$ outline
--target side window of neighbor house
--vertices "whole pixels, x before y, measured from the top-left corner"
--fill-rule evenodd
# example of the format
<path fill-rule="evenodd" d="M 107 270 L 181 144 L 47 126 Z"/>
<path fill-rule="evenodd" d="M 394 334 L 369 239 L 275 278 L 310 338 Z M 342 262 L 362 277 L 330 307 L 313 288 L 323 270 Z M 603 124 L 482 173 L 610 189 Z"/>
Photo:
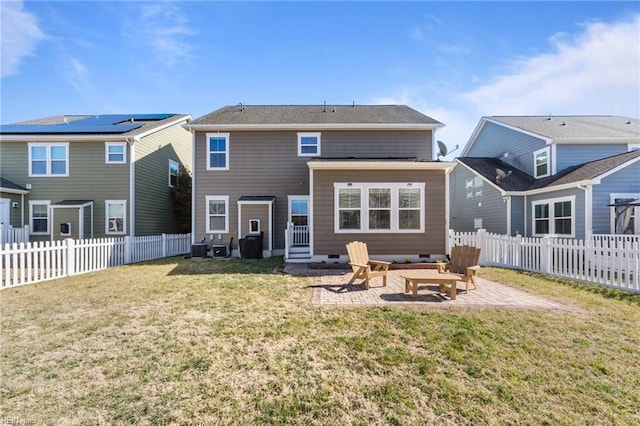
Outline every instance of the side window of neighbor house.
<path fill-rule="evenodd" d="M 550 200 L 546 200 L 533 203 L 533 222 L 534 235 L 559 235 L 573 237 L 575 232 L 574 228 L 575 214 L 575 197 L 566 197 Z"/>
<path fill-rule="evenodd" d="M 126 234 L 126 200 L 105 200 L 106 224 L 105 234 Z"/>
<path fill-rule="evenodd" d="M 549 163 L 549 149 L 548 147 L 534 152 L 534 173 L 536 178 L 539 178 L 549 176 L 550 172 Z"/>
<path fill-rule="evenodd" d="M 229 200 L 229 196 L 206 196 L 206 233 L 229 233 L 229 213 L 228 208 Z"/>
<path fill-rule="evenodd" d="M 44 177 L 63 177 L 68 176 L 68 143 L 28 143 L 29 165 L 29 177 L 36 177 L 41 176 Z"/>
<path fill-rule="evenodd" d="M 206 133 L 207 153 L 207 170 L 229 170 L 229 133 Z"/>
<path fill-rule="evenodd" d="M 321 153 L 321 133 L 298 133 L 298 156 L 319 156 Z"/>
<path fill-rule="evenodd" d="M 122 164 L 126 163 L 126 143 L 105 143 L 105 164 Z"/>
<path fill-rule="evenodd" d="M 173 187 L 176 185 L 179 172 L 179 163 L 175 161 L 171 160 L 169 160 L 169 184 L 168 182 L 169 187 Z"/>
<path fill-rule="evenodd" d="M 49 201 L 29 201 L 30 211 L 30 225 L 31 229 L 30 233 L 34 235 L 44 235 L 50 233 L 50 229 L 49 227 L 50 223 L 49 218 Z"/>

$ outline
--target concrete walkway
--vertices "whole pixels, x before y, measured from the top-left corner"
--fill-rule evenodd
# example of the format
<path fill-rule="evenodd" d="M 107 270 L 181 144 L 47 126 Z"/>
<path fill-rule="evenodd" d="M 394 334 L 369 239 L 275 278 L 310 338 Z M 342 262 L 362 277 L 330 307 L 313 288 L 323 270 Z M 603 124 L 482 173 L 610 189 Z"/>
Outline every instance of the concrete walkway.
<path fill-rule="evenodd" d="M 478 288 L 465 293 L 464 283 L 459 281 L 456 300 L 450 300 L 447 294 L 439 293 L 438 285 L 420 284 L 417 297 L 404 292 L 404 279 L 399 275 L 404 271 L 400 270 L 389 271 L 387 287 L 383 287 L 381 278 L 373 279 L 369 290 L 365 289 L 364 284 L 360 284 L 358 279 L 354 285 L 347 284 L 353 275 L 351 271 L 335 270 L 309 269 L 307 264 L 286 264 L 282 271 L 293 275 L 314 276 L 314 281 L 312 299 L 312 306 L 399 306 L 422 307 L 477 307 L 500 308 L 551 309 L 571 310 L 575 308 L 534 295 L 518 289 L 478 277 Z"/>

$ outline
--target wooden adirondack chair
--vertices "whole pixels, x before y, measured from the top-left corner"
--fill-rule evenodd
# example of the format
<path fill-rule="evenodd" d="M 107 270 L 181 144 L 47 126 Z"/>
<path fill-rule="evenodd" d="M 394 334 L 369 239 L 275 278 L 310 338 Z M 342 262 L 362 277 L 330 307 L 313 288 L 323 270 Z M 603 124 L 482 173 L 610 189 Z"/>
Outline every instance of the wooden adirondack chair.
<path fill-rule="evenodd" d="M 465 245 L 463 246 L 454 246 L 451 251 L 451 257 L 450 262 L 445 265 L 445 271 L 459 275 L 461 281 L 465 282 L 465 291 L 468 292 L 470 282 L 475 290 L 477 287 L 476 279 L 475 277 L 476 271 L 480 269 L 479 263 L 480 249 L 472 246 Z"/>
<path fill-rule="evenodd" d="M 354 241 L 346 245 L 347 251 L 349 256 L 349 260 L 348 264 L 353 268 L 353 276 L 349 282 L 350 285 L 357 279 L 364 279 L 365 288 L 368 290 L 370 285 L 370 279 L 376 277 L 383 277 L 383 286 L 387 286 L 387 273 L 390 263 L 384 261 L 370 260 L 366 243 L 357 241 Z"/>

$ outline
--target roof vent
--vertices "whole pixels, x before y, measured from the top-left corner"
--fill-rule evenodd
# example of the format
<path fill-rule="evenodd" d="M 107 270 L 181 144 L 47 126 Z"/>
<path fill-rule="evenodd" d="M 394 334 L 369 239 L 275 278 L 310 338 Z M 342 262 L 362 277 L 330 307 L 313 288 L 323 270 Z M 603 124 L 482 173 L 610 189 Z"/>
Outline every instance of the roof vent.
<path fill-rule="evenodd" d="M 246 109 L 244 104 L 242 103 L 237 104 L 240 106 L 240 111 L 245 111 L 245 109 Z"/>
<path fill-rule="evenodd" d="M 334 105 L 332 112 L 336 113 L 334 112 L 336 112 L 336 108 Z"/>
<path fill-rule="evenodd" d="M 567 125 L 566 121 L 563 120 L 562 124 L 560 125 L 565 126 Z"/>
<path fill-rule="evenodd" d="M 630 125 L 633 123 L 631 122 L 633 121 L 629 120 L 624 124 Z"/>

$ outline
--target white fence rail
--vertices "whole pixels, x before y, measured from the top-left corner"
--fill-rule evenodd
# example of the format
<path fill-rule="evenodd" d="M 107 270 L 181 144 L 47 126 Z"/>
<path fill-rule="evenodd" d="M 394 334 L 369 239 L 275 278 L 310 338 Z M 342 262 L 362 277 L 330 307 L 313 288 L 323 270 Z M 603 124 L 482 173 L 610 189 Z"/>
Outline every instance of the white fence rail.
<path fill-rule="evenodd" d="M 49 241 L 43 242 L 6 244 L 0 248 L 0 289 L 2 289 L 104 269 L 115 266 L 183 254 L 190 252 L 191 234 L 163 234 L 156 236 L 130 237 L 75 240 Z"/>
<path fill-rule="evenodd" d="M 545 237 L 541 238 L 503 235 L 488 233 L 482 229 L 475 233 L 456 233 L 450 230 L 450 246 L 467 244 L 481 248 L 480 263 L 484 265 L 501 266 L 549 274 L 640 293 L 640 236 L 602 235 L 595 235 L 585 240 L 577 239 Z"/>
<path fill-rule="evenodd" d="M 11 225 L 0 224 L 0 245 L 27 242 L 29 241 L 29 226 L 20 227 L 16 228 Z"/>

